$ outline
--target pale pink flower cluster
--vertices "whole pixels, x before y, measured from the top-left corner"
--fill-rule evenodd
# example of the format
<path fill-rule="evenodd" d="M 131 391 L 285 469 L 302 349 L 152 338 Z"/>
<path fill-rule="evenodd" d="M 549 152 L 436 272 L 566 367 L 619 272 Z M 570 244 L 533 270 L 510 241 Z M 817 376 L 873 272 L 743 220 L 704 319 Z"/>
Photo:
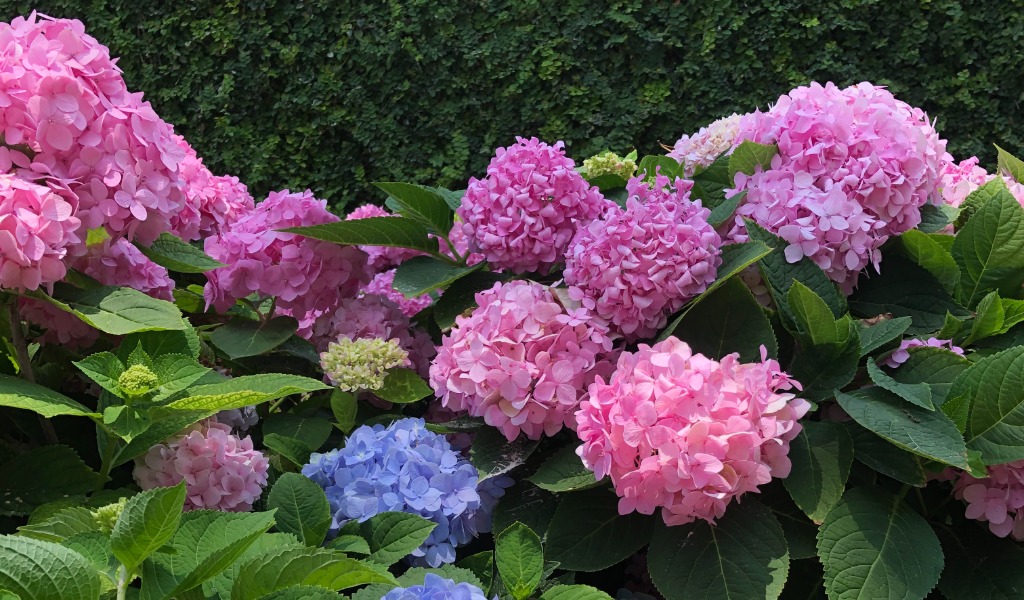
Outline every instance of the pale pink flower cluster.
<path fill-rule="evenodd" d="M 300 334 L 313 342 L 319 352 L 324 352 L 329 344 L 343 337 L 351 339 L 374 338 L 385 340 L 395 339 L 399 346 L 409 354 L 410 366 L 425 377 L 431 360 L 436 355 L 436 349 L 427 332 L 415 327 L 397 304 L 382 295 L 364 294 L 359 297 L 343 298 L 336 309 L 319 317 L 308 330 L 300 330 Z"/>
<path fill-rule="evenodd" d="M 359 246 L 368 256 L 368 265 L 374 271 L 380 271 L 395 267 L 413 257 L 421 255 L 419 251 L 407 248 L 379 246 Z M 401 218 L 378 206 L 370 204 L 366 204 L 355 209 L 346 216 L 346 220 L 355 220 L 373 217 L 390 217 Z"/>
<path fill-rule="evenodd" d="M 79 243 L 78 230 L 81 222 L 74 215 L 74 205 L 48 187 L 34 184 L 9 174 L 0 174 L 0 289 L 23 290 L 35 290 L 41 287 L 50 287 L 66 275 L 66 258 L 69 247 Z"/>
<path fill-rule="evenodd" d="M 184 157 L 179 165 L 180 181 L 185 195 L 186 201 L 181 211 L 171 219 L 171 232 L 185 240 L 198 240 L 208 236 L 220 233 L 221 228 L 234 221 L 241 215 L 254 210 L 254 200 L 245 186 L 234 176 L 215 176 L 204 164 L 195 151 L 183 137 L 175 135 L 174 139 L 184 153 Z"/>
<path fill-rule="evenodd" d="M 704 290 L 714 281 L 721 261 L 721 237 L 706 220 L 711 212 L 689 198 L 692 182 L 680 178 L 671 183 L 667 177 L 659 175 L 653 185 L 646 184 L 640 177 L 631 179 L 627 185 L 629 196 L 626 209 L 612 208 L 602 219 L 593 221 L 578 230 L 567 252 L 564 277 L 571 298 L 611 324 L 612 330 L 630 340 L 651 336 L 666 324 L 668 316 Z"/>
<path fill-rule="evenodd" d="M 291 193 L 286 190 L 272 193 L 254 209 L 205 240 L 205 253 L 228 266 L 208 272 L 204 296 L 208 304 L 223 312 L 233 305 L 236 300 L 255 293 L 264 297 L 275 297 L 277 310 L 298 320 L 302 328 L 309 328 L 316 318 L 337 308 L 343 298 L 354 296 L 362 285 L 369 281 L 366 265 L 366 254 L 357 248 L 333 244 L 277 230 L 286 228 L 335 222 L 339 219 L 327 210 L 325 201 L 315 199 L 309 190 L 302 193 Z"/>
<path fill-rule="evenodd" d="M 105 47 L 86 34 L 81 21 L 32 16 L 0 24 L 0 125 L 6 145 L 27 148 L 31 161 L 19 150 L 10 152 L 5 161 L 9 171 L 12 160 L 27 179 L 49 178 L 62 183 L 77 199 L 77 216 L 85 230 L 103 226 L 114 236 L 137 237 L 146 244 L 170 228 L 170 220 L 182 209 L 185 199 L 178 183 L 178 164 L 184 155 L 172 137 L 173 129 L 156 114 L 140 93 L 129 92 L 118 68 Z"/>
<path fill-rule="evenodd" d="M 483 417 L 486 423 L 497 428 L 511 441 L 522 432 L 531 439 L 553 435 L 565 426 L 575 428 L 573 413 L 586 387 L 599 373 L 610 370 L 609 354 L 612 350 L 612 343 L 603 324 L 589 316 L 585 309 L 568 310 L 544 285 L 524 281 L 497 283 L 490 289 L 476 294 L 477 308 L 468 316 L 459 316 L 453 329 L 444 338 L 437 358 L 430 367 L 430 384 L 445 407 L 455 411 L 467 411 L 471 416 Z"/>
<path fill-rule="evenodd" d="M 964 355 L 964 349 L 954 345 L 951 340 L 944 340 L 932 337 L 926 340 L 914 339 L 906 339 L 902 341 L 898 349 L 892 352 L 885 360 L 885 364 L 891 368 L 895 368 L 906 362 L 910 357 L 908 350 L 915 347 L 928 347 L 943 348 L 962 356 Z"/>
<path fill-rule="evenodd" d="M 979 166 L 979 158 L 972 157 L 956 163 L 951 159 L 944 163 L 942 172 L 940 185 L 943 202 L 948 205 L 955 207 L 959 207 L 969 195 L 982 185 L 993 180 L 996 176 L 988 173 L 985 169 Z M 1024 184 L 1003 175 L 1003 179 L 1011 193 L 1020 204 L 1024 205 Z"/>
<path fill-rule="evenodd" d="M 391 269 L 376 274 L 370 282 L 362 288 L 365 294 L 373 294 L 385 297 L 397 304 L 405 315 L 412 317 L 432 304 L 433 299 L 429 293 L 407 299 L 403 293 L 395 289 L 393 285 L 396 269 Z"/>
<path fill-rule="evenodd" d="M 230 426 L 210 420 L 199 424 L 182 436 L 154 445 L 144 456 L 137 458 L 133 474 L 136 481 L 143 490 L 175 486 L 184 479 L 187 491 L 184 510 L 208 509 L 230 512 L 248 512 L 259 498 L 266 484 L 269 463 L 262 453 L 254 449 L 251 437 L 240 438 L 232 434 Z"/>
<path fill-rule="evenodd" d="M 859 272 L 872 263 L 876 269 L 881 258 L 879 248 L 888 238 L 914 228 L 920 221 L 920 208 L 928 202 L 939 200 L 937 192 L 945 146 L 923 112 L 896 99 L 886 90 L 864 82 L 842 90 L 830 82 L 824 86 L 815 83 L 784 94 L 768 112 L 756 112 L 742 117 L 738 139 L 778 145 L 779 152 L 768 169 L 751 175 L 737 174 L 733 193 L 749 192 L 738 210 L 729 237 L 737 242 L 747 239 L 743 219 L 751 219 L 788 242 L 784 255 L 790 262 L 809 257 L 848 293 L 855 287 Z"/>
<path fill-rule="evenodd" d="M 988 467 L 988 477 L 983 479 L 976 478 L 965 472 L 960 474 L 954 485 L 954 494 L 956 498 L 967 503 L 966 518 L 989 523 L 989 530 L 998 537 L 1005 537 L 1009 536 L 1018 541 L 1024 541 L 1024 460 Z"/>
<path fill-rule="evenodd" d="M 739 131 L 741 115 L 734 113 L 732 115 L 719 119 L 700 129 L 697 133 L 682 136 L 667 155 L 683 165 L 685 178 L 692 177 L 696 170 L 705 168 L 715 161 L 718 157 L 731 151 Z"/>
<path fill-rule="evenodd" d="M 615 372 L 607 383 L 602 377 L 592 384 L 577 413 L 578 434 L 583 443 L 577 452 L 599 480 L 609 474 L 619 499 L 620 515 L 635 511 L 651 515 L 659 506 L 666 525 L 679 525 L 702 519 L 711 523 L 725 513 L 728 503 L 776 478 L 784 478 L 790 473 L 789 444 L 802 428 L 797 421 L 811 408 L 808 402 L 784 391 L 801 387 L 762 352 L 762 362 L 740 363 L 737 354 L 726 355 L 720 362 L 693 353 L 686 343 L 672 337 L 652 346 L 641 344 L 635 353 L 621 353 Z"/>
<path fill-rule="evenodd" d="M 497 268 L 520 272 L 538 272 L 546 274 L 555 264 L 561 262 L 576 229 L 599 217 L 612 203 L 604 199 L 599 190 L 589 185 L 576 170 L 574 161 L 565 155 L 562 141 L 550 146 L 534 138 L 528 140 L 518 136 L 516 144 L 506 148 L 498 148 L 488 167 L 486 179 L 472 178 L 457 213 L 471 250 L 480 253 Z"/>

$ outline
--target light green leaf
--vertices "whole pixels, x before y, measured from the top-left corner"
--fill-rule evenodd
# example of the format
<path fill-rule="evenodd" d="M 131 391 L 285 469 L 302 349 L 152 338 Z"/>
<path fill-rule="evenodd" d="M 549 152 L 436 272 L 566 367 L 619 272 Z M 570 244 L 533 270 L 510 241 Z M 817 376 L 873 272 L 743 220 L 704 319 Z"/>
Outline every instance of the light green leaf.
<path fill-rule="evenodd" d="M 858 488 L 847 492 L 839 503 L 828 515 L 818 534 L 819 556 L 825 570 L 825 587 L 830 599 L 837 600 L 859 599 L 896 600 L 925 597 L 938 582 L 944 561 L 939 542 L 927 521 L 899 499 L 879 489 Z"/>
<path fill-rule="evenodd" d="M 488 596 L 494 577 L 494 551 L 485 551 L 464 558 L 457 562 L 456 566 L 463 569 L 469 570 L 481 582 L 480 589 Z"/>
<path fill-rule="evenodd" d="M 98 352 L 85 357 L 81 360 L 72 363 L 94 382 L 114 395 L 121 396 L 121 391 L 118 384 L 118 379 L 125 370 L 125 366 L 117 356 L 109 352 Z"/>
<path fill-rule="evenodd" d="M 885 319 L 873 325 L 867 326 L 860 326 L 858 330 L 861 348 L 861 356 L 865 356 L 877 349 L 899 338 L 913 322 L 909 316 L 892 319 Z"/>
<path fill-rule="evenodd" d="M 335 389 L 332 393 L 330 401 L 332 412 L 335 418 L 338 428 L 344 433 L 350 433 L 355 425 L 357 411 L 358 407 L 356 399 L 354 395 L 350 393 Z"/>
<path fill-rule="evenodd" d="M 277 434 L 271 433 L 264 436 L 263 442 L 266 448 L 276 453 L 298 467 L 302 466 L 308 462 L 311 451 L 304 443 L 299 440 Z"/>
<path fill-rule="evenodd" d="M 422 224 L 433 233 L 447 236 L 452 227 L 453 221 L 453 212 L 444 199 L 437 191 L 427 187 L 408 183 L 388 182 L 377 182 L 373 184 L 388 194 L 396 209 L 403 217 L 415 220 Z"/>
<path fill-rule="evenodd" d="M 364 245 L 411 248 L 435 253 L 439 251 L 437 239 L 429 237 L 430 232 L 424 225 L 412 219 L 385 216 L 343 221 L 303 227 L 286 228 L 280 231 L 298 234 L 309 238 L 321 240 L 343 245 Z"/>
<path fill-rule="evenodd" d="M 1002 332 L 1005 318 L 1005 311 L 1001 302 L 998 292 L 990 292 L 978 304 L 970 333 L 964 342 L 965 346 L 970 345 L 979 340 Z"/>
<path fill-rule="evenodd" d="M 836 423 L 805 421 L 801 432 L 791 443 L 789 455 L 792 465 L 790 475 L 782 481 L 796 504 L 816 523 L 821 523 L 830 509 L 838 502 L 844 491 L 854 457 L 854 447 L 853 442 L 842 426 Z"/>
<path fill-rule="evenodd" d="M 781 593 L 787 577 L 790 559 L 782 528 L 769 510 L 753 499 L 746 499 L 740 504 L 731 506 L 726 514 L 713 527 L 704 521 L 670 528 L 659 523 L 654 533 L 648 553 L 648 561 L 651 578 L 666 600 L 686 600 L 693 598 L 777 599 Z"/>
<path fill-rule="evenodd" d="M 91 510 L 78 506 L 73 506 L 59 511 L 55 514 L 43 520 L 23 525 L 18 528 L 18 534 L 36 539 L 60 543 L 69 538 L 79 534 L 99 531 L 99 525 Z"/>
<path fill-rule="evenodd" d="M 272 373 L 237 377 L 220 383 L 192 387 L 188 391 L 188 395 L 167 404 L 165 408 L 171 410 L 197 410 L 217 412 L 224 410 L 267 402 L 291 395 L 329 389 L 322 381 L 296 375 Z"/>
<path fill-rule="evenodd" d="M 972 308 L 991 290 L 1019 290 L 1024 279 L 1024 209 L 1004 186 L 965 223 L 956 236 L 952 249 L 952 254 L 962 274 L 957 289 L 957 298 L 965 307 Z"/>
<path fill-rule="evenodd" d="M 759 166 L 763 170 L 769 169 L 773 158 L 779 153 L 776 145 L 762 144 L 747 140 L 742 142 L 732 153 L 729 162 L 729 174 L 731 179 L 735 180 L 735 175 L 741 172 L 749 176 L 754 174 Z"/>
<path fill-rule="evenodd" d="M 612 600 L 611 596 L 595 588 L 585 585 L 557 585 L 545 591 L 541 596 L 541 600 Z"/>
<path fill-rule="evenodd" d="M 409 587 L 415 585 L 423 585 L 426 574 L 435 574 L 458 583 L 465 582 L 482 589 L 482 583 L 472 571 L 449 564 L 443 564 L 439 567 L 435 568 L 428 568 L 418 567 L 410 568 L 397 579 L 400 586 L 405 587 Z"/>
<path fill-rule="evenodd" d="M 334 592 L 325 588 L 316 586 L 297 585 L 286 587 L 261 597 L 259 600 L 337 600 L 339 596 Z"/>
<path fill-rule="evenodd" d="M 97 571 L 90 561 L 77 552 L 56 543 L 17 536 L 0 536 L 0 589 L 8 591 L 25 600 L 90 600 L 99 598 L 101 591 L 100 579 Z"/>
<path fill-rule="evenodd" d="M 28 515 L 38 506 L 65 498 L 93 491 L 101 482 L 100 476 L 87 466 L 72 448 L 63 445 L 39 446 L 14 457 L 0 467 L 0 515 Z"/>
<path fill-rule="evenodd" d="M 32 296 L 47 300 L 62 310 L 72 313 L 91 326 L 111 335 L 123 335 L 145 331 L 172 330 L 183 330 L 188 326 L 182 319 L 180 311 L 173 303 L 151 297 L 134 289 L 109 286 L 86 290 L 75 288 L 65 285 L 57 284 L 53 298 L 49 299 L 42 294 Z"/>
<path fill-rule="evenodd" d="M 1018 183 L 1024 183 L 1024 161 L 1022 161 L 997 145 L 996 144 L 997 156 L 997 167 L 1001 174 L 1005 174 Z"/>
<path fill-rule="evenodd" d="M 577 454 L 575 444 L 571 444 L 562 448 L 546 459 L 533 475 L 526 479 L 544 490 L 555 492 L 566 492 L 584 489 L 592 487 L 598 483 L 595 478 L 593 472 L 586 468 Z"/>
<path fill-rule="evenodd" d="M 867 363 L 867 371 L 871 379 L 876 385 L 893 393 L 908 402 L 930 411 L 935 410 L 930 386 L 925 382 L 909 383 L 903 383 L 895 379 L 879 367 L 872 358 Z"/>
<path fill-rule="evenodd" d="M 101 588 L 104 593 L 116 590 L 117 570 L 121 566 L 111 552 L 109 537 L 105 534 L 97 532 L 89 532 L 75 535 L 63 541 L 61 545 L 79 554 L 92 564 L 99 575 Z"/>
<path fill-rule="evenodd" d="M 498 429 L 489 427 L 480 430 L 476 435 L 470 451 L 470 460 L 480 474 L 480 481 L 499 475 L 506 474 L 524 463 L 529 456 L 536 448 L 539 442 L 521 435 L 510 443 Z"/>
<path fill-rule="evenodd" d="M 370 553 L 367 559 L 387 567 L 407 556 L 424 542 L 436 526 L 434 522 L 414 514 L 402 512 L 383 512 L 360 524 L 361 535 L 369 542 Z"/>
<path fill-rule="evenodd" d="M 281 533 L 265 533 L 260 536 L 228 567 L 203 584 L 202 590 L 205 597 L 226 600 L 230 598 L 233 585 L 242 567 L 254 559 L 268 556 L 274 553 L 283 553 L 288 549 L 305 548 L 293 535 Z"/>
<path fill-rule="evenodd" d="M 654 517 L 633 513 L 626 515 L 618 515 L 618 498 L 608 490 L 597 488 L 562 496 L 546 535 L 546 560 L 559 562 L 562 569 L 589 572 L 603 570 L 631 556 L 650 541 L 655 521 Z"/>
<path fill-rule="evenodd" d="M 196 359 L 188 355 L 182 354 L 165 354 L 157 356 L 155 361 L 154 370 L 158 376 L 159 384 L 152 399 L 155 402 L 159 402 L 186 389 L 193 384 L 199 382 L 203 377 L 208 375 L 213 370 L 198 363 Z"/>
<path fill-rule="evenodd" d="M 849 339 L 851 332 L 848 321 L 843 320 L 837 321 L 831 310 L 824 300 L 803 284 L 794 280 L 787 295 L 787 301 L 795 319 L 798 331 L 813 345 L 838 344 L 843 344 Z"/>
<path fill-rule="evenodd" d="M 227 265 L 213 259 L 201 250 L 170 233 L 164 232 L 148 247 L 136 242 L 136 247 L 146 256 L 155 263 L 164 267 L 171 271 L 182 273 L 201 273 L 222 267 Z"/>
<path fill-rule="evenodd" d="M 274 484 L 267 498 L 267 508 L 278 510 L 275 517 L 277 529 L 282 532 L 294 534 L 303 544 L 310 546 L 318 546 L 322 544 L 330 527 L 332 517 L 329 503 L 322 488 L 307 477 L 296 473 L 283 473 Z"/>
<path fill-rule="evenodd" d="M 917 230 L 909 230 L 899 237 L 905 253 L 910 260 L 930 273 L 939 281 L 948 292 L 952 292 L 955 288 L 960 276 L 960 270 L 950 252 L 932 236 Z"/>
<path fill-rule="evenodd" d="M 430 257 L 424 256 L 418 256 L 404 262 L 397 268 L 392 286 L 408 298 L 413 298 L 427 294 L 439 289 L 444 289 L 459 279 L 482 268 L 484 263 L 473 266 L 459 266 Z"/>
<path fill-rule="evenodd" d="M 198 334 L 192 326 L 186 321 L 186 327 L 179 331 L 166 331 L 142 332 L 128 335 L 122 341 L 120 351 L 129 348 L 133 349 L 140 347 L 150 356 L 158 357 L 167 354 L 181 354 L 197 359 L 200 355 L 201 345 Z"/>
<path fill-rule="evenodd" d="M 433 395 L 433 390 L 415 371 L 405 368 L 397 367 L 388 370 L 381 388 L 375 390 L 374 394 L 383 400 L 398 404 L 409 404 Z"/>
<path fill-rule="evenodd" d="M 517 522 L 497 535 L 495 541 L 495 560 L 498 572 L 506 588 L 515 600 L 524 600 L 530 596 L 540 583 L 544 569 L 544 554 L 540 538 L 524 524 Z"/>
<path fill-rule="evenodd" d="M 117 521 L 111 534 L 111 548 L 113 553 L 130 571 L 134 569 L 170 539 L 178 528 L 186 495 L 186 489 L 184 481 L 173 487 L 152 489 L 129 498 Z"/>
<path fill-rule="evenodd" d="M 231 595 L 231 600 L 247 600 L 258 598 L 284 588 L 295 585 L 319 586 L 334 591 L 339 591 L 366 584 L 381 583 L 396 584 L 395 579 L 383 569 L 348 558 L 340 552 L 308 547 L 301 547 L 270 551 L 243 564 L 234 579 Z"/>
<path fill-rule="evenodd" d="M 681 170 L 681 165 L 673 159 L 669 157 L 661 155 L 649 155 L 642 158 L 638 165 L 637 175 L 641 176 L 645 179 L 653 179 L 657 173 L 668 177 L 672 180 Z"/>
<path fill-rule="evenodd" d="M 901 256 L 891 254 L 886 256 L 882 273 L 859 279 L 857 288 L 849 298 L 850 311 L 863 318 L 889 315 L 896 317 L 912 317 L 912 323 L 906 332 L 912 335 L 932 333 L 943 327 L 948 313 L 958 317 L 970 316 L 968 312 L 954 301 L 931 274 Z"/>
<path fill-rule="evenodd" d="M 257 321 L 234 319 L 214 330 L 210 335 L 210 341 L 231 359 L 236 359 L 264 354 L 281 345 L 297 331 L 298 323 L 295 319 L 289 316 L 277 316 L 264 323 Z"/>
<path fill-rule="evenodd" d="M 741 361 L 759 360 L 762 345 L 770 356 L 777 356 L 778 345 L 769 319 L 748 288 L 738 278 L 732 277 L 708 296 L 706 302 L 702 302 L 686 312 L 677 324 L 673 335 L 686 341 L 694 351 L 715 359 L 720 359 L 730 353 L 739 352 Z"/>
<path fill-rule="evenodd" d="M 46 387 L 26 381 L 20 378 L 6 375 L 0 375 L 0 406 L 33 411 L 47 418 L 64 415 L 88 417 L 96 419 L 101 416 L 85 406 L 61 394 Z"/>
<path fill-rule="evenodd" d="M 1024 347 L 1018 346 L 980 360 L 965 370 L 954 382 L 949 393 L 950 403 L 958 399 L 963 400 L 969 408 L 969 415 L 966 422 L 965 436 L 968 449 L 980 451 L 986 464 L 999 464 L 1024 459 Z"/>
<path fill-rule="evenodd" d="M 328 549 L 337 550 L 349 554 L 357 554 L 365 556 L 370 554 L 370 548 L 368 542 L 361 536 L 349 534 L 344 534 L 337 537 L 330 541 L 327 545 Z"/>

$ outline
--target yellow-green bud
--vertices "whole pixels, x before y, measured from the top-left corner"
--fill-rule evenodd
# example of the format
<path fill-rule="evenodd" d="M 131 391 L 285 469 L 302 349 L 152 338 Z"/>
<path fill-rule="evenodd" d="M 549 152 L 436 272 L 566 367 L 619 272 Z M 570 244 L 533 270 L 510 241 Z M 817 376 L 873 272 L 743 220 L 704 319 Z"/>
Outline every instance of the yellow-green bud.
<path fill-rule="evenodd" d="M 354 340 L 344 337 L 328 345 L 328 350 L 320 355 L 321 365 L 324 371 L 337 388 L 344 391 L 376 390 L 381 388 L 388 369 L 406 364 L 408 360 L 408 353 L 398 345 L 397 340 L 385 340 L 374 338 L 358 339 Z"/>
<path fill-rule="evenodd" d="M 142 396 L 150 392 L 159 385 L 159 380 L 156 374 L 146 366 L 138 364 L 130 367 L 121 374 L 118 379 L 118 386 L 125 395 L 129 397 L 137 397 Z"/>
<path fill-rule="evenodd" d="M 122 498 L 116 503 L 106 505 L 92 511 L 92 515 L 102 532 L 109 534 L 113 530 L 114 526 L 125 506 L 127 498 Z"/>
<path fill-rule="evenodd" d="M 607 151 L 584 160 L 584 167 L 587 177 L 595 177 L 600 175 L 609 174 L 618 175 L 624 179 L 628 179 L 635 174 L 637 167 L 635 161 L 628 159 L 624 159 L 612 152 Z"/>

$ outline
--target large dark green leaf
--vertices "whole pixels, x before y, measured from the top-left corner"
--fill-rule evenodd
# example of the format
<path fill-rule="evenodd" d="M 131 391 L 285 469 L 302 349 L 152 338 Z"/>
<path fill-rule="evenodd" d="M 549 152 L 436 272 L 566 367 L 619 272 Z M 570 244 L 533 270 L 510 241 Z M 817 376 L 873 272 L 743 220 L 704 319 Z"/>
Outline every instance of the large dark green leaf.
<path fill-rule="evenodd" d="M 943 327 L 947 313 L 957 316 L 969 316 L 968 312 L 953 300 L 938 281 L 928 272 L 900 256 L 891 254 L 886 256 L 881 273 L 860 278 L 857 288 L 849 299 L 851 312 L 861 317 L 874 317 L 887 314 L 897 317 L 911 317 L 912 323 L 907 332 L 911 334 L 933 333 Z"/>
<path fill-rule="evenodd" d="M 412 298 L 427 294 L 439 289 L 443 289 L 459 279 L 483 267 L 483 263 L 469 267 L 459 266 L 430 257 L 420 256 L 406 261 L 397 268 L 393 283 L 393 287 L 408 298 Z"/>
<path fill-rule="evenodd" d="M 769 356 L 777 356 L 778 346 L 769 319 L 748 288 L 742 281 L 734 277 L 729 279 L 703 301 L 685 313 L 676 326 L 673 334 L 688 343 L 694 351 L 716 359 L 734 352 L 739 352 L 741 361 L 747 362 L 760 359 L 762 345 L 766 348 Z"/>
<path fill-rule="evenodd" d="M 597 571 L 605 569 L 627 558 L 649 542 L 656 522 L 653 517 L 634 513 L 618 515 L 618 498 L 609 491 L 600 488 L 563 495 L 559 503 L 547 532 L 546 543 L 546 559 L 560 563 L 562 569 L 581 571 Z"/>
<path fill-rule="evenodd" d="M 980 451 L 986 464 L 998 464 L 1024 459 L 1024 347 L 1015 347 L 978 361 L 964 371 L 954 382 L 950 390 L 948 403 L 964 402 L 969 409 L 964 432 L 968 448 Z"/>
<path fill-rule="evenodd" d="M 805 421 L 801 432 L 791 443 L 789 455 L 792 465 L 790 475 L 782 481 L 796 504 L 815 522 L 820 523 L 828 512 L 839 500 L 843 493 L 853 460 L 854 454 L 853 442 L 842 426 L 836 423 Z"/>
<path fill-rule="evenodd" d="M 1004 186 L 967 221 L 958 233 L 952 247 L 952 255 L 960 269 L 961 277 L 957 289 L 957 298 L 965 306 L 972 308 L 991 290 L 1006 290 L 1008 298 L 1014 290 L 1019 290 L 1024 279 L 1024 209 Z"/>
<path fill-rule="evenodd" d="M 415 220 L 427 227 L 430 231 L 436 234 L 447 236 L 452 227 L 453 221 L 453 212 L 442 195 L 434 189 L 424 186 L 414 184 L 395 182 L 376 182 L 375 186 L 389 194 L 389 202 L 403 217 Z"/>
<path fill-rule="evenodd" d="M 371 217 L 367 218 L 343 221 L 303 227 L 288 228 L 283 231 L 343 245 L 368 245 L 398 247 L 403 247 L 432 252 L 438 252 L 438 243 L 436 239 L 429 236 L 430 231 L 422 224 L 416 220 L 399 217 Z"/>
<path fill-rule="evenodd" d="M 146 256 L 155 263 L 164 267 L 171 271 L 182 273 L 201 273 L 226 266 L 222 263 L 212 258 L 201 250 L 170 233 L 164 232 L 149 246 L 145 246 L 136 242 L 136 247 Z"/>
<path fill-rule="evenodd" d="M 290 316 L 279 316 L 264 322 L 250 320 L 234 319 L 214 330 L 210 336 L 210 341 L 231 359 L 235 359 L 263 354 L 272 350 L 286 341 L 294 334 L 298 327 L 298 322 Z"/>
<path fill-rule="evenodd" d="M 47 301 L 64 311 L 72 313 L 91 326 L 111 335 L 124 335 L 137 332 L 165 330 L 183 330 L 190 326 L 182 319 L 180 310 L 173 303 L 151 297 L 134 289 L 108 286 L 84 290 L 59 283 L 55 288 L 53 299 L 40 294 L 32 296 Z"/>

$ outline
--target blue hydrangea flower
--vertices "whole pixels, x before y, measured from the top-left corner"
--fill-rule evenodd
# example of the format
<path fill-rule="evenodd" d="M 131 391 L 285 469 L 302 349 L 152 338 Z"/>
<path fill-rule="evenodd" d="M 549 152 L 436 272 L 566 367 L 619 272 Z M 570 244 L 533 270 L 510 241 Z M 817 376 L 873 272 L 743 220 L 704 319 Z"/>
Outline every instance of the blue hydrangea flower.
<path fill-rule="evenodd" d="M 381 598 L 381 600 L 487 600 L 482 590 L 474 585 L 465 582 L 456 584 L 454 580 L 448 579 L 433 573 L 425 574 L 424 585 L 417 585 L 406 588 L 394 588 Z"/>
<path fill-rule="evenodd" d="M 330 536 L 335 536 L 342 525 L 351 520 L 362 522 L 382 512 L 401 511 L 419 515 L 437 524 L 426 541 L 410 555 L 412 564 L 436 566 L 456 560 L 455 550 L 483 532 L 490 531 L 493 508 L 512 482 L 508 477 L 495 477 L 480 481 L 476 467 L 453 449 L 445 437 L 427 430 L 423 419 L 406 418 L 388 425 L 362 426 L 352 432 L 344 448 L 311 455 L 309 463 L 302 468 L 302 473 L 325 490 L 332 512 Z"/>

